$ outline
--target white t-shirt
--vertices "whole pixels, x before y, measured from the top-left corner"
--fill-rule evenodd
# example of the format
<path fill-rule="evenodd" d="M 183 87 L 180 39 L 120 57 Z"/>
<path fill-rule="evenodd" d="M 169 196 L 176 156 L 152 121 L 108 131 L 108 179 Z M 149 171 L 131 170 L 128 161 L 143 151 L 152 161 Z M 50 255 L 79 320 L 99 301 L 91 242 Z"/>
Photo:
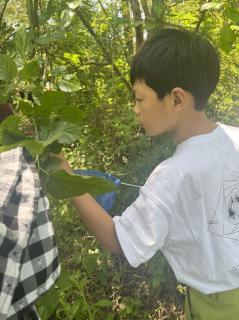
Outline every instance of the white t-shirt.
<path fill-rule="evenodd" d="M 206 294 L 239 288 L 239 128 L 228 126 L 218 123 L 218 127 L 210 133 L 192 137 L 179 144 L 173 156 L 159 164 L 153 171 L 140 191 L 137 200 L 123 212 L 122 216 L 115 216 L 114 219 L 117 235 L 123 251 L 129 263 L 135 267 L 149 259 L 160 249 L 170 264 L 178 280 Z"/>

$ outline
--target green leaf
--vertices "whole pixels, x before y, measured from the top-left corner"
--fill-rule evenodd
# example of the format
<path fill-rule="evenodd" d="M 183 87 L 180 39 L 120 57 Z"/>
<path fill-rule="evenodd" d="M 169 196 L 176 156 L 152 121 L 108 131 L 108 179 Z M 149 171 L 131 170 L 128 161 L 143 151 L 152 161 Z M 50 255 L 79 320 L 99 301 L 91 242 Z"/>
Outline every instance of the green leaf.
<path fill-rule="evenodd" d="M 78 90 L 82 89 L 81 85 L 79 81 L 75 75 L 66 75 L 59 83 L 59 87 L 61 91 L 65 92 L 69 92 L 70 93 L 80 91 Z"/>
<path fill-rule="evenodd" d="M 23 70 L 21 71 L 20 76 L 21 76 L 23 80 L 27 81 L 39 79 L 40 73 L 40 69 L 39 65 L 37 61 L 30 61 L 32 62 L 27 62 L 24 66 Z"/>
<path fill-rule="evenodd" d="M 0 103 L 6 103 L 8 100 L 9 92 L 10 90 L 8 84 L 1 86 L 0 87 Z"/>
<path fill-rule="evenodd" d="M 46 190 L 53 196 L 58 199 L 64 199 L 80 195 L 87 193 L 91 193 L 93 195 L 97 195 L 115 190 L 116 186 L 111 182 L 103 178 L 98 177 L 94 177 L 75 175 L 70 175 L 63 170 L 59 170 L 49 175 L 44 177 L 43 182 Z"/>
<path fill-rule="evenodd" d="M 79 124 L 84 120 L 86 116 L 85 112 L 80 110 L 76 107 L 70 106 L 68 106 L 62 109 L 57 113 L 62 121 L 64 121 L 72 123 Z"/>
<path fill-rule="evenodd" d="M 27 139 L 29 140 L 20 141 L 20 145 L 26 148 L 33 157 L 42 153 L 43 153 L 44 149 L 44 145 L 41 143 L 33 139 Z"/>
<path fill-rule="evenodd" d="M 69 273 L 68 272 L 65 268 L 62 267 L 61 274 L 56 283 L 57 286 L 63 291 L 70 289 L 72 286 L 72 284 Z"/>
<path fill-rule="evenodd" d="M 161 19 L 166 9 L 166 7 L 163 0 L 153 0 L 152 3 L 152 10 L 157 18 L 160 19 Z"/>
<path fill-rule="evenodd" d="M 212 9 L 217 10 L 224 6 L 224 3 L 214 2 L 207 2 L 209 3 L 205 3 L 201 6 L 200 11 L 203 11 Z"/>
<path fill-rule="evenodd" d="M 67 66 L 65 65 L 58 65 L 54 66 L 54 67 L 52 71 L 52 74 L 55 76 L 61 76 L 67 72 Z"/>
<path fill-rule="evenodd" d="M 0 54 L 0 80 L 2 80 L 8 82 L 16 77 L 17 73 L 17 68 L 15 63 L 8 55 L 4 54 Z"/>
<path fill-rule="evenodd" d="M 222 49 L 227 53 L 228 53 L 232 50 L 232 46 L 234 42 L 235 42 L 237 37 L 235 33 L 230 27 L 231 26 L 227 25 L 223 27 L 220 32 L 220 44 Z"/>
<path fill-rule="evenodd" d="M 61 160 L 59 158 L 51 156 L 48 156 L 46 160 L 42 162 L 41 166 L 46 172 L 51 173 L 59 169 L 59 164 L 60 166 Z M 45 155 L 46 154 L 43 154 L 43 158 Z"/>
<path fill-rule="evenodd" d="M 75 1 L 68 3 L 68 7 L 73 10 L 74 10 L 79 7 L 82 3 L 82 0 L 75 0 Z"/>
<path fill-rule="evenodd" d="M 19 116 L 15 115 L 10 115 L 12 116 L 8 116 L 0 125 L 0 132 L 3 129 L 5 129 L 18 130 L 20 122 L 20 120 Z"/>
<path fill-rule="evenodd" d="M 19 143 L 17 143 L 13 144 L 4 146 L 0 146 L 0 153 L 3 152 L 5 152 L 13 149 L 19 146 Z"/>
<path fill-rule="evenodd" d="M 37 308 L 37 310 L 42 320 L 45 320 L 50 319 L 50 318 L 53 314 L 57 306 L 59 298 L 57 290 L 53 287 L 50 290 L 38 299 L 36 304 Z"/>
<path fill-rule="evenodd" d="M 28 140 L 20 140 L 15 143 L 14 143 L 7 145 L 0 146 L 0 152 L 3 152 L 8 151 L 17 147 L 25 147 L 33 157 L 37 155 L 40 155 L 44 150 L 44 146 L 38 142 L 34 140 L 30 140 L 30 139 Z"/>
<path fill-rule="evenodd" d="M 40 45 L 44 45 L 43 46 L 51 44 L 52 42 L 61 41 L 65 39 L 65 33 L 61 31 L 57 32 L 55 32 L 46 34 L 38 38 L 36 42 Z"/>
<path fill-rule="evenodd" d="M 15 143 L 25 139 L 25 137 L 21 132 L 11 129 L 6 128 L 2 128 L 0 131 L 0 144 L 3 145 L 8 145 L 15 144 Z"/>
<path fill-rule="evenodd" d="M 22 25 L 18 30 L 15 37 L 15 47 L 17 56 L 24 60 L 26 60 L 30 47 L 30 40 L 31 42 L 30 34 L 28 33 L 25 25 Z"/>
<path fill-rule="evenodd" d="M 40 101 L 41 106 L 38 109 L 37 115 L 47 116 L 51 114 L 52 112 L 56 112 L 66 106 L 66 103 L 65 94 L 59 91 L 47 91 L 41 96 Z"/>
<path fill-rule="evenodd" d="M 20 100 L 18 104 L 18 107 L 19 109 L 24 115 L 29 116 L 33 116 L 34 114 L 34 110 L 33 106 L 30 102 L 22 100 Z"/>
<path fill-rule="evenodd" d="M 236 25 L 239 25 L 239 11 L 233 8 L 228 6 L 225 11 L 225 15 Z"/>
<path fill-rule="evenodd" d="M 47 6 L 46 10 L 43 14 L 39 16 L 39 22 L 41 25 L 45 23 L 46 21 L 50 19 L 53 14 L 54 14 L 56 10 L 56 5 L 55 7 L 54 2 L 53 0 L 49 0 Z"/>
<path fill-rule="evenodd" d="M 78 125 L 73 124 L 59 121 L 60 122 L 55 123 L 50 126 L 46 126 L 41 128 L 39 134 L 40 138 L 42 141 L 45 147 L 51 144 L 56 141 L 61 144 L 69 144 L 79 139 L 81 132 L 81 130 Z"/>

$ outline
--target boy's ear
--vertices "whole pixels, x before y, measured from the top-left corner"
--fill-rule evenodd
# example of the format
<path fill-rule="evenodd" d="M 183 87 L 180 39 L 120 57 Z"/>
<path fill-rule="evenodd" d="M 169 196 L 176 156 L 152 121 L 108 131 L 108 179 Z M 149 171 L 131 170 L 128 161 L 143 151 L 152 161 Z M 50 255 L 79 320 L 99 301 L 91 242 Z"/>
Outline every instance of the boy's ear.
<path fill-rule="evenodd" d="M 187 95 L 186 91 L 179 87 L 175 87 L 171 92 L 171 95 L 173 103 L 173 105 L 178 111 L 183 109 L 185 105 L 185 103 L 187 99 Z"/>

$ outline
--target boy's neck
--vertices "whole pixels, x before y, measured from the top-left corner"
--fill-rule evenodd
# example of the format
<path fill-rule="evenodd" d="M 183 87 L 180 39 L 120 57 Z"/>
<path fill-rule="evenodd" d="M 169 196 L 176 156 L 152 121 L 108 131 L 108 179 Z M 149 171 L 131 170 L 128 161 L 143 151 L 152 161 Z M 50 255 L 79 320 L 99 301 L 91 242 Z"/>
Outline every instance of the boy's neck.
<path fill-rule="evenodd" d="M 218 127 L 217 123 L 214 122 L 208 119 L 204 111 L 202 112 L 196 112 L 192 117 L 192 115 L 187 119 L 183 119 L 178 125 L 172 132 L 172 136 L 177 145 L 178 144 L 179 144 L 190 138 L 194 136 L 200 135 L 207 134 L 211 132 L 217 127 Z"/>

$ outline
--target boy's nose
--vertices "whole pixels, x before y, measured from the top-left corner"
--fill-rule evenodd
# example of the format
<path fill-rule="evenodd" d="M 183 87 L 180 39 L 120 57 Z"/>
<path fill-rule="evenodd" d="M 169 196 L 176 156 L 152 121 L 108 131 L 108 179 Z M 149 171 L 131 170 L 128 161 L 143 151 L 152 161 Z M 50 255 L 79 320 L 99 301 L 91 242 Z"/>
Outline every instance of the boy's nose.
<path fill-rule="evenodd" d="M 133 111 L 134 109 L 134 113 L 138 116 L 139 116 L 139 109 L 137 105 L 137 103 L 135 103 L 134 106 Z"/>

